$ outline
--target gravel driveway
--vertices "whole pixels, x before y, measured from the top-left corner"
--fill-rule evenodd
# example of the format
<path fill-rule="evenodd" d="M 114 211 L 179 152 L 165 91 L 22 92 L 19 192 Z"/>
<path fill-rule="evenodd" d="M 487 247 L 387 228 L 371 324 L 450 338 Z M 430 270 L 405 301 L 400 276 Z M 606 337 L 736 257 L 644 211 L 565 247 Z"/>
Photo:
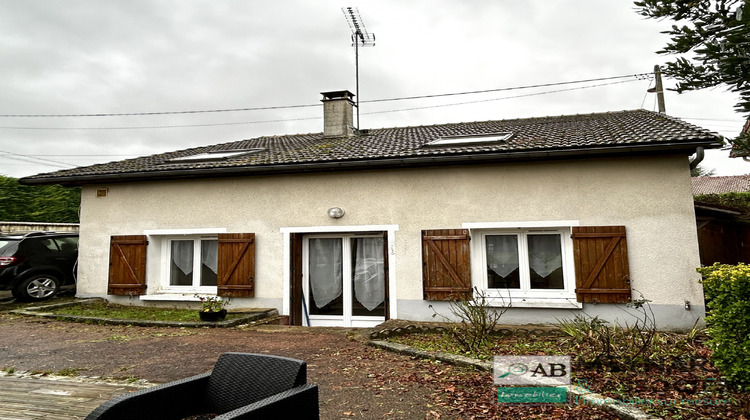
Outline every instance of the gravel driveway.
<path fill-rule="evenodd" d="M 0 370 L 20 372 L 59 374 L 116 379 L 141 379 L 156 383 L 166 382 L 209 371 L 220 354 L 231 351 L 272 354 L 306 360 L 308 368 L 308 382 L 319 385 L 321 419 L 424 419 L 495 418 L 497 406 L 491 375 L 376 349 L 366 344 L 368 330 L 337 328 L 312 328 L 268 325 L 242 328 L 200 328 L 148 327 L 86 324 L 15 315 L 5 312 L 18 305 L 0 295 Z M 613 418 L 607 414 L 589 407 L 568 407 L 546 408 L 518 406 L 501 408 L 511 418 Z"/>

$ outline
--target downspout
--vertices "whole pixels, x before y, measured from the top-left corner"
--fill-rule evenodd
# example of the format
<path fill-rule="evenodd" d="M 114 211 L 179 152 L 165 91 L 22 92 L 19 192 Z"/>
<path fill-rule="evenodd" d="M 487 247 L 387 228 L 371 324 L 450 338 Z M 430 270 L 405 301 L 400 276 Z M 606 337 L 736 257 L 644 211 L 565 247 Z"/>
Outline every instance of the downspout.
<path fill-rule="evenodd" d="M 696 148 L 695 158 L 694 156 L 694 158 L 690 160 L 690 167 L 691 171 L 695 169 L 698 165 L 704 158 L 704 147 L 700 146 Z"/>

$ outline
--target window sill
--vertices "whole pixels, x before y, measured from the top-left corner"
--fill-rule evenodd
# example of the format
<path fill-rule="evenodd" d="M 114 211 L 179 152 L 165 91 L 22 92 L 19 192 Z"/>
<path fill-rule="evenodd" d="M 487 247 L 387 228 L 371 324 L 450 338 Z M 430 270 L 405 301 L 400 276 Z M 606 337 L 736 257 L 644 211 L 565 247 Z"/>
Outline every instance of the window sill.
<path fill-rule="evenodd" d="M 575 296 L 571 298 L 528 298 L 513 297 L 501 299 L 502 298 L 488 298 L 487 302 L 490 306 L 497 307 L 505 307 L 509 306 L 515 308 L 548 308 L 571 309 L 580 309 L 583 307 L 583 303 L 577 302 Z"/>

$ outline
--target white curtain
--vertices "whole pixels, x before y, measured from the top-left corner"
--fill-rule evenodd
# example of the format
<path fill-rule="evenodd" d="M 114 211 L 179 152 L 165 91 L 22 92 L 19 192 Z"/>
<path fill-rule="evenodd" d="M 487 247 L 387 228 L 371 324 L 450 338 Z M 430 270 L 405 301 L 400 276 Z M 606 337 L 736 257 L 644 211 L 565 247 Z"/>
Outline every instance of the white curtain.
<path fill-rule="evenodd" d="M 486 237 L 487 255 L 487 263 L 489 268 L 503 279 L 518 268 L 519 264 L 517 238 L 515 235 L 493 235 Z"/>
<path fill-rule="evenodd" d="M 325 306 L 341 295 L 343 291 L 342 270 L 342 240 L 337 238 L 318 238 L 309 240 L 309 271 L 310 285 L 315 305 L 320 309 Z"/>
<path fill-rule="evenodd" d="M 531 269 L 544 279 L 548 275 L 562 266 L 560 235 L 528 235 L 529 258 L 529 262 Z"/>
<path fill-rule="evenodd" d="M 385 292 L 384 245 L 382 238 L 355 238 L 356 246 L 356 251 L 354 256 L 354 286 L 355 298 L 369 311 L 373 310 L 384 301 Z"/>
<path fill-rule="evenodd" d="M 201 240 L 201 263 L 206 266 L 214 273 L 218 273 L 218 241 L 214 240 Z"/>
<path fill-rule="evenodd" d="M 194 244 L 192 240 L 176 240 L 171 242 L 171 257 L 176 266 L 186 275 L 192 273 L 193 269 L 193 250 Z"/>

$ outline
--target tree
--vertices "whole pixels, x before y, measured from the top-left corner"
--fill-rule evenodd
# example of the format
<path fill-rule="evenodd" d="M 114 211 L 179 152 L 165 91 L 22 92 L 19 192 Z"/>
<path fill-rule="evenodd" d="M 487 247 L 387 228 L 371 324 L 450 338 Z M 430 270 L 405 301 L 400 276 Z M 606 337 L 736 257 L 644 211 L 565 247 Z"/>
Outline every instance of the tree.
<path fill-rule="evenodd" d="M 691 169 L 691 177 L 712 176 L 716 173 L 714 169 L 707 169 L 699 165 L 695 166 L 697 167 Z"/>
<path fill-rule="evenodd" d="M 80 204 L 80 188 L 66 188 L 58 185 L 40 186 L 28 186 L 20 185 L 17 179 L 4 176 L 0 176 L 0 220 L 14 222 L 78 223 L 78 211 Z"/>
<path fill-rule="evenodd" d="M 635 2 L 637 12 L 644 17 L 661 20 L 670 19 L 676 23 L 670 30 L 662 32 L 671 36 L 671 41 L 657 53 L 677 56 L 675 60 L 667 63 L 663 73 L 677 81 L 675 89 L 678 93 L 714 87 L 723 86 L 738 94 L 741 100 L 734 107 L 747 118 L 750 114 L 750 4 L 750 0 L 644 0 Z M 729 140 L 734 145 L 734 152 L 739 155 L 750 155 L 750 145 L 745 137 Z"/>

